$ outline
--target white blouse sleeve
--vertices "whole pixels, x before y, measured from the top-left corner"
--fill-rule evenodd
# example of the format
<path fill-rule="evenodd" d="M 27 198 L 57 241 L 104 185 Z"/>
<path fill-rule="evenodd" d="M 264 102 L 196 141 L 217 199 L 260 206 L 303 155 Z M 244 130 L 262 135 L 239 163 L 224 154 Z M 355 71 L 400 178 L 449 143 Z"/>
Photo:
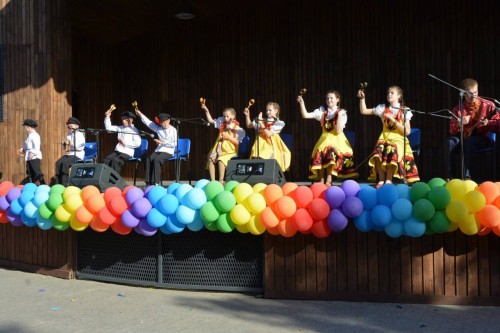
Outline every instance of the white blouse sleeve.
<path fill-rule="evenodd" d="M 321 121 L 325 110 L 323 106 L 322 106 L 317 109 L 316 109 L 312 112 L 315 120 L 320 121 Z"/>

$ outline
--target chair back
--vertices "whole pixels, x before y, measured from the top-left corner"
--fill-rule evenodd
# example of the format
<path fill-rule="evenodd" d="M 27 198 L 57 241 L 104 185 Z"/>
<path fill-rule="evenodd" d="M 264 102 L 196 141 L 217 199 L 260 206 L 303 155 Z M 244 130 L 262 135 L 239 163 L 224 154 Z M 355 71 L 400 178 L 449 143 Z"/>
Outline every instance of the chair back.
<path fill-rule="evenodd" d="M 421 132 L 422 131 L 418 128 L 412 128 L 407 138 L 414 154 L 415 155 L 419 155 L 420 153 Z"/>
<path fill-rule="evenodd" d="M 237 156 L 238 158 L 242 159 L 248 156 L 250 152 L 250 137 L 246 135 L 245 136 L 239 144 L 238 148 L 238 152 Z"/>
<path fill-rule="evenodd" d="M 176 159 L 188 160 L 189 158 L 191 144 L 191 140 L 187 138 L 179 138 L 175 150 L 173 157 L 169 159 L 171 160 Z"/>
<path fill-rule="evenodd" d="M 282 133 L 280 134 L 281 138 L 285 144 L 288 148 L 290 150 L 294 149 L 293 148 L 293 138 L 292 134 L 284 133 Z"/>
<path fill-rule="evenodd" d="M 355 132 L 353 131 L 348 130 L 344 130 L 343 132 L 348 140 L 352 148 L 353 147 L 355 146 Z"/>
<path fill-rule="evenodd" d="M 97 155 L 97 143 L 95 142 L 87 142 L 85 143 L 84 152 L 84 160 L 88 160 L 95 159 Z"/>
<path fill-rule="evenodd" d="M 141 145 L 135 149 L 133 159 L 139 159 L 143 157 L 148 151 L 148 149 L 149 141 L 146 139 L 141 139 Z"/>

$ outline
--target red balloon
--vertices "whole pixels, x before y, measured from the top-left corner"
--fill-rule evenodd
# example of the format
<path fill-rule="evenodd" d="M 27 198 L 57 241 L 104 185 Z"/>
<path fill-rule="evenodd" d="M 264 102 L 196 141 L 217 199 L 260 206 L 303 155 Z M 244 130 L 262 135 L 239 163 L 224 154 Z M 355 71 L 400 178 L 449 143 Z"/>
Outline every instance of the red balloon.
<path fill-rule="evenodd" d="M 284 184 L 282 188 L 283 194 L 285 196 L 294 191 L 298 186 L 297 184 L 290 182 L 288 182 Z"/>
<path fill-rule="evenodd" d="M 103 207 L 99 212 L 97 215 L 99 216 L 99 220 L 103 223 L 108 225 L 112 225 L 114 223 L 119 219 L 111 213 L 107 207 Z"/>
<path fill-rule="evenodd" d="M 0 210 L 0 223 L 8 223 L 9 221 L 7 217 L 7 213 L 4 211 Z"/>
<path fill-rule="evenodd" d="M 116 233 L 120 234 L 121 235 L 126 235 L 130 233 L 132 229 L 132 228 L 126 226 L 122 223 L 121 219 L 118 219 L 116 222 L 111 225 L 111 229 Z"/>
<path fill-rule="evenodd" d="M 104 232 L 111 226 L 108 224 L 106 224 L 101 221 L 98 214 L 94 216 L 94 217 L 90 223 L 90 226 L 94 231 L 99 232 Z"/>
<path fill-rule="evenodd" d="M 279 228 L 278 230 L 278 225 L 276 225 L 276 226 L 272 228 L 268 228 L 266 229 L 269 234 L 276 236 L 280 235 Z"/>
<path fill-rule="evenodd" d="M 313 224 L 313 219 L 306 208 L 298 208 L 293 217 L 293 222 L 297 230 L 303 233 L 307 231 L 309 231 Z"/>
<path fill-rule="evenodd" d="M 303 185 L 298 187 L 293 191 L 293 195 L 290 195 L 294 200 L 296 202 L 297 208 L 306 208 L 309 203 L 313 200 L 313 193 L 309 187 Z"/>
<path fill-rule="evenodd" d="M 104 191 L 104 199 L 106 203 L 107 206 L 109 203 L 114 197 L 123 195 L 122 194 L 122 192 L 119 188 L 115 187 L 110 187 Z"/>
<path fill-rule="evenodd" d="M 327 189 L 327 187 L 325 184 L 321 183 L 314 183 L 314 184 L 310 186 L 313 196 L 313 198 L 324 198 L 324 193 Z"/>
<path fill-rule="evenodd" d="M 329 236 L 332 232 L 332 231 L 328 224 L 326 220 L 322 220 L 320 221 L 315 221 L 312 226 L 310 230 L 311 230 L 312 234 L 318 238 L 325 238 Z"/>
<path fill-rule="evenodd" d="M 14 184 L 12 182 L 8 181 L 3 181 L 5 182 L 0 183 L 0 196 L 3 196 L 7 194 L 10 189 L 14 187 Z"/>
<path fill-rule="evenodd" d="M 280 221 L 277 227 L 279 231 L 280 234 L 285 237 L 290 237 L 294 236 L 297 232 L 297 230 L 295 227 L 293 222 L 289 220 L 283 220 L 281 221 Z"/>
<path fill-rule="evenodd" d="M 308 210 L 311 216 L 314 220 L 323 220 L 327 218 L 330 212 L 330 207 L 327 202 L 323 199 L 319 198 L 314 198 L 310 203 L 308 207 Z"/>
<path fill-rule="evenodd" d="M 120 195 L 113 198 L 112 198 L 107 207 L 112 214 L 117 217 L 121 217 L 121 216 L 125 210 L 129 208 L 129 207 L 124 197 Z"/>

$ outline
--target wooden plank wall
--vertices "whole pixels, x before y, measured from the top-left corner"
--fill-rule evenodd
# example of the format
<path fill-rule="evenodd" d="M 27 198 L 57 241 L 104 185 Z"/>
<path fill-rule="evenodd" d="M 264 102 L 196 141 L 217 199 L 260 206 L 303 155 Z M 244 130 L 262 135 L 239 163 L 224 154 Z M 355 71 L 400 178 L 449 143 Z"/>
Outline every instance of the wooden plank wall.
<path fill-rule="evenodd" d="M 2 0 L 0 4 L 0 40 L 4 53 L 4 94 L 5 119 L 0 124 L 0 167 L 6 180 L 10 180 L 17 184 L 25 178 L 25 166 L 24 157 L 17 156 L 16 152 L 23 144 L 26 134 L 21 124 L 25 118 L 37 119 L 42 142 L 42 169 L 48 182 L 53 175 L 54 163 L 62 154 L 60 142 L 66 132 L 65 120 L 71 115 L 70 97 L 71 85 L 71 53 L 70 22 L 67 14 L 68 8 L 65 1 L 42 1 L 20 0 L 8 1 Z M 15 262 L 28 269 L 43 272 L 47 269 L 52 270 L 54 275 L 71 276 L 74 258 L 74 234 L 70 232 L 60 233 L 53 231 L 43 231 L 37 228 L 15 228 L 9 225 L 0 225 L 0 256 L 2 263 L 6 264 Z"/>

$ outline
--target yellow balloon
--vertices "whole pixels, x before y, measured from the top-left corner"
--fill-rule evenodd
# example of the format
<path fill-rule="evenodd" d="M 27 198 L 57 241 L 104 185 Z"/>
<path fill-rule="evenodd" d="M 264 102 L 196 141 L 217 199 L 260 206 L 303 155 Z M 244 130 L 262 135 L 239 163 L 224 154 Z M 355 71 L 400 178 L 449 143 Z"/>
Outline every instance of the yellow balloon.
<path fill-rule="evenodd" d="M 69 220 L 71 215 L 71 213 L 66 210 L 63 205 L 61 205 L 57 207 L 54 213 L 55 217 L 58 221 L 62 223 L 66 223 L 70 221 Z"/>
<path fill-rule="evenodd" d="M 73 230 L 78 231 L 82 231 L 86 229 L 89 225 L 87 222 L 87 224 L 79 222 L 74 215 L 71 215 L 71 216 L 69 220 L 70 226 Z"/>
<path fill-rule="evenodd" d="M 233 207 L 233 208 L 230 213 L 231 220 L 237 225 L 241 225 L 246 224 L 249 220 L 251 216 L 251 215 L 248 211 L 243 204 L 238 204 Z"/>
<path fill-rule="evenodd" d="M 484 195 L 481 192 L 473 190 L 465 194 L 463 201 L 468 209 L 469 213 L 475 213 L 479 211 L 484 207 L 486 203 L 486 199 Z"/>
<path fill-rule="evenodd" d="M 462 201 L 458 201 L 454 200 L 456 201 L 451 201 L 449 205 L 446 207 L 445 212 L 448 218 L 453 222 L 458 223 L 466 218 L 468 214 L 468 211 L 466 206 Z"/>
<path fill-rule="evenodd" d="M 253 186 L 253 190 L 255 193 L 259 193 L 263 194 L 263 192 L 267 186 L 267 184 L 263 183 L 258 183 Z"/>
<path fill-rule="evenodd" d="M 459 179 L 453 179 L 448 182 L 447 182 L 445 186 L 448 190 L 449 191 L 451 196 L 451 200 L 460 200 L 465 194 L 467 190 L 467 188 L 465 182 Z"/>
<path fill-rule="evenodd" d="M 468 235 L 472 235 L 477 234 L 478 230 L 479 230 L 476 222 L 474 214 L 468 214 L 468 216 L 463 220 L 459 223 L 459 228 L 464 234 Z"/>
<path fill-rule="evenodd" d="M 234 188 L 233 193 L 234 196 L 237 203 L 244 203 L 245 199 L 251 194 L 254 193 L 252 186 L 247 183 L 240 183 Z"/>
<path fill-rule="evenodd" d="M 464 181 L 466 188 L 466 193 L 471 191 L 475 190 L 475 189 L 478 185 L 477 183 L 472 180 L 468 179 L 469 180 L 465 180 L 465 183 Z"/>
<path fill-rule="evenodd" d="M 266 203 L 265 199 L 263 195 L 259 193 L 253 193 L 247 197 L 244 204 L 245 206 L 251 214 L 256 215 L 261 213 L 266 207 Z"/>
<path fill-rule="evenodd" d="M 66 203 L 68 197 L 73 194 L 76 193 L 80 194 L 81 190 L 81 189 L 75 186 L 69 186 L 67 187 L 66 187 L 62 194 L 63 198 L 63 199 Z"/>
<path fill-rule="evenodd" d="M 250 219 L 246 225 L 249 231 L 254 235 L 259 235 L 265 232 L 266 231 L 266 227 L 260 222 L 260 217 L 257 215 L 252 215 Z"/>
<path fill-rule="evenodd" d="M 69 196 L 68 196 L 63 205 L 68 212 L 73 213 L 81 206 L 83 205 L 83 201 L 80 194 L 78 193 L 74 193 Z"/>
<path fill-rule="evenodd" d="M 242 224 L 244 225 L 236 225 L 236 229 L 241 233 L 249 233 L 249 231 L 247 227 L 247 224 Z"/>
<path fill-rule="evenodd" d="M 450 221 L 450 224 L 447 231 L 450 232 L 452 232 L 458 229 L 459 225 L 456 223 Z"/>

